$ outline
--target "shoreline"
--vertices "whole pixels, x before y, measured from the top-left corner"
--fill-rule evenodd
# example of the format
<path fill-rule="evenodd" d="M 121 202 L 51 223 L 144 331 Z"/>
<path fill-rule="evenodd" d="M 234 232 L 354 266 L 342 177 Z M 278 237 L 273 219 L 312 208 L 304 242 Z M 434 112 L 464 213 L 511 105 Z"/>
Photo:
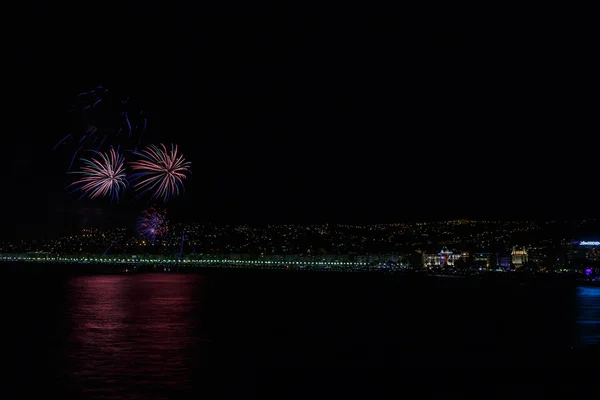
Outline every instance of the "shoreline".
<path fill-rule="evenodd" d="M 472 282 L 489 283 L 513 283 L 523 285 L 542 283 L 559 285 L 600 287 L 600 282 L 595 282 L 575 279 L 574 277 L 548 273 L 534 275 L 516 272 L 510 273 L 487 272 L 474 275 L 458 275 L 434 274 L 417 271 L 354 270 L 324 269 L 295 269 L 273 268 L 198 267 L 183 267 L 169 271 L 161 270 L 161 267 L 151 268 L 145 266 L 137 270 L 117 265 L 83 264 L 53 264 L 31 263 L 2 263 L 0 267 L 0 273 L 10 274 L 65 275 L 122 275 L 145 274 L 159 274 L 230 275 L 263 274 L 289 276 L 304 276 L 311 275 L 328 276 L 341 274 L 361 276 L 380 277 L 387 280 L 436 281 L 474 283 Z"/>

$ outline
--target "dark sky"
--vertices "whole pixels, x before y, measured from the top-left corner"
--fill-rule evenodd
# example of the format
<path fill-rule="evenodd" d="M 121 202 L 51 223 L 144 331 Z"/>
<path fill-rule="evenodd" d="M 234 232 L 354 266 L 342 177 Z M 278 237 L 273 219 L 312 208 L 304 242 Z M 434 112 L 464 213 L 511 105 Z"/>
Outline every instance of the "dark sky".
<path fill-rule="evenodd" d="M 530 20 L 475 23 L 449 22 L 455 19 L 420 21 L 390 10 L 263 9 L 190 5 L 189 10 L 171 5 L 112 6 L 108 1 L 77 10 L 29 3 L 13 14 L 15 28 L 4 51 L 4 151 L 3 236 L 37 235 L 97 224 L 133 224 L 134 215 L 147 203 L 111 205 L 106 201 L 79 201 L 64 190 L 70 179 L 64 174 L 68 160 L 50 148 L 72 128 L 67 111 L 78 92 L 100 85 L 138 99 L 150 113 L 156 141 L 177 143 L 194 168 L 185 196 L 167 205 L 172 218 L 219 222 L 384 222 L 435 218 L 558 217 L 597 214 L 598 160 L 597 85 L 594 44 L 584 25 L 543 25 Z"/>

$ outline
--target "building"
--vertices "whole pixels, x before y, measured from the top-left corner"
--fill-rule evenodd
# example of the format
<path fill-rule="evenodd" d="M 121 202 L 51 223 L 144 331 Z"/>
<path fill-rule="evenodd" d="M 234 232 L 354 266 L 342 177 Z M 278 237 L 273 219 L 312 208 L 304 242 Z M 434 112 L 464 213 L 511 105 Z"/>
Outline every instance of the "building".
<path fill-rule="evenodd" d="M 585 259 L 591 261 L 600 261 L 600 241 L 580 241 L 579 244 L 579 252 L 584 254 Z"/>
<path fill-rule="evenodd" d="M 471 258 L 473 266 L 475 266 L 483 268 L 490 268 L 492 258 L 490 253 L 477 252 L 479 253 L 472 253 Z"/>
<path fill-rule="evenodd" d="M 461 258 L 461 254 L 450 251 L 444 246 L 441 251 L 437 254 L 425 253 L 423 258 L 425 267 L 440 266 L 453 266 L 457 260 Z"/>
<path fill-rule="evenodd" d="M 425 257 L 425 253 L 420 250 L 416 250 L 407 254 L 406 253 L 405 258 L 408 262 L 409 267 L 417 268 L 421 267 L 426 266 Z"/>
<path fill-rule="evenodd" d="M 573 266 L 579 262 L 577 261 L 581 261 L 581 255 L 580 248 L 577 242 L 569 242 L 563 241 L 559 254 L 557 258 L 557 264 L 564 268 L 568 268 Z"/>
<path fill-rule="evenodd" d="M 495 263 L 494 267 L 503 269 L 511 267 L 510 266 L 510 257 L 508 254 L 504 253 L 497 253 L 495 258 Z"/>
<path fill-rule="evenodd" d="M 528 254 L 525 248 L 517 249 L 516 245 L 513 249 L 511 254 L 512 258 L 512 264 L 516 267 L 520 267 L 524 264 L 528 262 Z"/>
<path fill-rule="evenodd" d="M 568 268 L 576 268 L 574 269 L 582 268 L 591 264 L 598 263 L 600 262 L 600 242 L 596 241 L 576 241 L 572 242 L 563 243 L 562 252 L 563 255 L 561 265 Z"/>
<path fill-rule="evenodd" d="M 547 262 L 550 258 L 549 253 L 550 255 L 550 251 L 545 245 L 540 247 L 533 247 L 529 248 L 528 253 L 528 260 L 538 265 L 541 265 Z"/>

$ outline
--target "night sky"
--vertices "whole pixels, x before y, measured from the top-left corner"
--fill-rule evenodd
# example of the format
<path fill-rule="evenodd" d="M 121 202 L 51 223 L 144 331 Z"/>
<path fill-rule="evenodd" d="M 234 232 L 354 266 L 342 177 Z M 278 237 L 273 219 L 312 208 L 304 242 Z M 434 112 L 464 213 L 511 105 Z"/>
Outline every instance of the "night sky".
<path fill-rule="evenodd" d="M 85 5 L 85 10 L 29 5 L 13 14 L 15 28 L 4 51 L 4 132 L 2 237 L 38 236 L 89 226 L 130 226 L 145 202 L 110 205 L 108 201 L 81 201 L 66 192 L 68 159 L 50 149 L 72 128 L 67 111 L 78 93 L 99 85 L 137 99 L 152 116 L 149 123 L 158 142 L 176 143 L 192 163 L 193 173 L 183 197 L 167 204 L 172 219 L 233 223 L 380 222 L 444 218 L 548 218 L 597 215 L 598 159 L 597 84 L 591 80 L 595 53 L 584 26 L 564 28 L 538 25 L 531 21 L 478 24 L 433 21 L 422 22 L 380 10 L 301 10 L 195 6 L 185 9 L 172 6 L 114 6 L 103 2 Z"/>

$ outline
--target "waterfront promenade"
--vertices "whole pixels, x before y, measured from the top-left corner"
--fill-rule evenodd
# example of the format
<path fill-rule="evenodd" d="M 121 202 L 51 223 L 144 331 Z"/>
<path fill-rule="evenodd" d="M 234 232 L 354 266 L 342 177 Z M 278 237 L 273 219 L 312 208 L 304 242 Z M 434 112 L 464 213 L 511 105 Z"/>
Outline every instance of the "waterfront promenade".
<path fill-rule="evenodd" d="M 370 262 L 362 260 L 349 260 L 347 256 L 330 256 L 308 257 L 289 255 L 278 255 L 262 256 L 246 254 L 216 255 L 184 255 L 180 257 L 176 255 L 127 255 L 123 254 L 109 255 L 88 254 L 84 255 L 63 255 L 32 253 L 26 254 L 0 254 L 0 262 L 5 263 L 71 264 L 113 265 L 134 266 L 163 266 L 168 268 L 173 267 L 221 267 L 244 268 L 304 268 L 365 269 L 382 266 L 384 261 L 380 262 L 372 258 Z"/>

